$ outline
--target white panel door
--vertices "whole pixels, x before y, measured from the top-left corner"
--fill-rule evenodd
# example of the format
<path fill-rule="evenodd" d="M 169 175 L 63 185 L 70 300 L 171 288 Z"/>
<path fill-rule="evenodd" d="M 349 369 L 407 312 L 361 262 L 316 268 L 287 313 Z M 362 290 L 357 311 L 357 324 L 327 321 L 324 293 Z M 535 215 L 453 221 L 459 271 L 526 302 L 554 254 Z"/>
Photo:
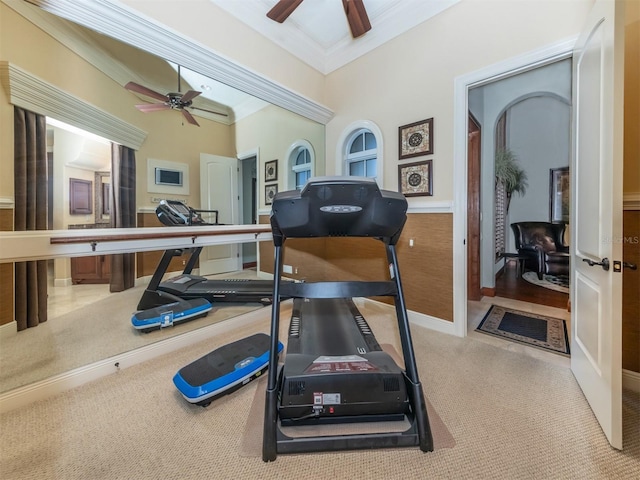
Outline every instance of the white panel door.
<path fill-rule="evenodd" d="M 225 224 L 238 224 L 239 209 L 237 171 L 237 159 L 209 154 L 200 153 L 200 164 L 201 208 L 207 210 L 218 210 L 218 222 Z M 201 253 L 199 271 L 200 275 L 207 275 L 240 270 L 241 267 L 238 244 L 212 246 L 204 248 Z M 204 214 L 204 220 L 209 221 L 215 221 Z"/>
<path fill-rule="evenodd" d="M 572 169 L 572 225 L 571 229 L 572 259 L 571 368 L 604 432 L 612 446 L 618 449 L 622 449 L 622 408 L 621 321 L 622 273 L 613 264 L 622 260 L 622 191 L 623 105 L 624 4 L 605 0 L 597 0 L 574 50 L 574 155 Z"/>

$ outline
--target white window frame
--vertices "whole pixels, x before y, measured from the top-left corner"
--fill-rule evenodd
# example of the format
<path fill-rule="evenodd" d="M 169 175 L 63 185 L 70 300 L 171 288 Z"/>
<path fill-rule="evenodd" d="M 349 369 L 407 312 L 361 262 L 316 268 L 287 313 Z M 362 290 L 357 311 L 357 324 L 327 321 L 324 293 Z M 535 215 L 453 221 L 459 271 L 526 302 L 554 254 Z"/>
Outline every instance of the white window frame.
<path fill-rule="evenodd" d="M 370 131 L 374 136 L 376 140 L 376 174 L 375 179 L 379 186 L 383 189 L 383 183 L 384 170 L 383 168 L 384 160 L 383 156 L 384 148 L 382 133 L 380 129 L 374 122 L 367 120 L 362 120 L 351 123 L 342 132 L 337 143 L 336 156 L 336 171 L 338 175 L 349 176 L 349 163 L 347 160 L 351 140 L 356 132 L 365 129 Z"/>
<path fill-rule="evenodd" d="M 298 167 L 295 163 L 296 159 L 300 149 L 305 148 L 309 153 L 310 163 L 305 165 L 309 165 L 309 167 L 304 169 L 309 169 L 310 171 L 310 178 L 315 175 L 315 152 L 310 142 L 303 139 L 299 139 L 290 145 L 288 149 L 285 157 L 287 160 L 287 169 L 288 173 L 287 180 L 287 188 L 291 190 L 296 189 L 296 179 L 295 174 L 304 168 Z"/>

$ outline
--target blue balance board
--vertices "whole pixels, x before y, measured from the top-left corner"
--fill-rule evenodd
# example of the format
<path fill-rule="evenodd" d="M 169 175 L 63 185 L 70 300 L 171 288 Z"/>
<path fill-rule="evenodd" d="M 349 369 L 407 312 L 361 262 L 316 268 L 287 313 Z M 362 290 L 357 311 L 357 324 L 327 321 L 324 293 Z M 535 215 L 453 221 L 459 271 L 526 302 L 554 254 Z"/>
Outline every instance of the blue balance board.
<path fill-rule="evenodd" d="M 207 315 L 208 312 L 212 310 L 212 306 L 210 302 L 201 298 L 187 300 L 182 300 L 135 313 L 132 317 L 131 322 L 135 329 L 147 332 L 156 329 L 173 326 L 175 324 Z"/>
<path fill-rule="evenodd" d="M 262 375 L 268 369 L 270 342 L 270 337 L 262 332 L 220 347 L 179 370 L 173 378 L 173 382 L 184 398 L 191 403 L 206 406 L 213 400 L 236 390 Z M 278 354 L 284 349 L 283 344 L 279 342 L 278 347 Z"/>

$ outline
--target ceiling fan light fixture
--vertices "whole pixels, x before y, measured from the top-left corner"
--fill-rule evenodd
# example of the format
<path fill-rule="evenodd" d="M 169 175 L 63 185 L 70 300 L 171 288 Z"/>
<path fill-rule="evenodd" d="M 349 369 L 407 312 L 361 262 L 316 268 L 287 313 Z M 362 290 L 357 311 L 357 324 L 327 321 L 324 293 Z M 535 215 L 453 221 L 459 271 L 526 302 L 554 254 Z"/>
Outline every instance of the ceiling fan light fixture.
<path fill-rule="evenodd" d="M 190 108 L 206 112 L 213 114 L 227 117 L 228 114 L 221 112 L 217 112 L 192 106 L 193 100 L 203 92 L 190 90 L 183 94 L 180 93 L 180 67 L 178 64 L 178 92 L 171 92 L 166 94 L 162 94 L 134 82 L 129 82 L 125 85 L 125 89 L 135 93 L 141 94 L 158 100 L 163 103 L 142 104 L 134 106 L 141 112 L 146 113 L 171 109 L 181 111 L 183 116 L 189 124 L 200 126 L 191 113 L 185 109 Z"/>
<path fill-rule="evenodd" d="M 276 3 L 276 5 L 267 13 L 267 17 L 279 23 L 283 23 L 297 7 L 301 4 L 303 0 L 281 0 Z"/>
<path fill-rule="evenodd" d="M 199 127 L 200 126 L 193 116 L 186 110 L 185 109 L 181 109 L 182 114 L 187 121 L 187 122 L 191 124 Z"/>
<path fill-rule="evenodd" d="M 353 38 L 357 38 L 363 35 L 372 28 L 364 5 L 363 0 L 343 0 L 343 5 L 347 19 Z"/>
<path fill-rule="evenodd" d="M 342 0 L 345 13 L 351 32 L 353 38 L 357 38 L 363 35 L 372 28 L 364 5 L 363 0 Z M 283 23 L 302 2 L 304 0 L 279 0 L 271 10 L 267 13 L 267 17 L 279 23 Z"/>

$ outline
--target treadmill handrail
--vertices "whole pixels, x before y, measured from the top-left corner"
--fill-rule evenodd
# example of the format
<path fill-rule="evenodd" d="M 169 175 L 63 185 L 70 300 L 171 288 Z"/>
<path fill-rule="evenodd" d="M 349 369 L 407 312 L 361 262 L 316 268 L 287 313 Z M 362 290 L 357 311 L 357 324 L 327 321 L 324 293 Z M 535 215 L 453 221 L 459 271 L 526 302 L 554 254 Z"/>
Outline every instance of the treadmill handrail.
<path fill-rule="evenodd" d="M 283 282 L 280 287 L 280 297 L 315 298 L 342 298 L 361 297 L 384 296 L 396 296 L 398 292 L 395 282 L 391 281 L 372 281 L 368 282 L 358 281 L 336 281 L 332 282 L 312 282 L 308 283 L 304 282 L 300 283 L 296 282 Z"/>

